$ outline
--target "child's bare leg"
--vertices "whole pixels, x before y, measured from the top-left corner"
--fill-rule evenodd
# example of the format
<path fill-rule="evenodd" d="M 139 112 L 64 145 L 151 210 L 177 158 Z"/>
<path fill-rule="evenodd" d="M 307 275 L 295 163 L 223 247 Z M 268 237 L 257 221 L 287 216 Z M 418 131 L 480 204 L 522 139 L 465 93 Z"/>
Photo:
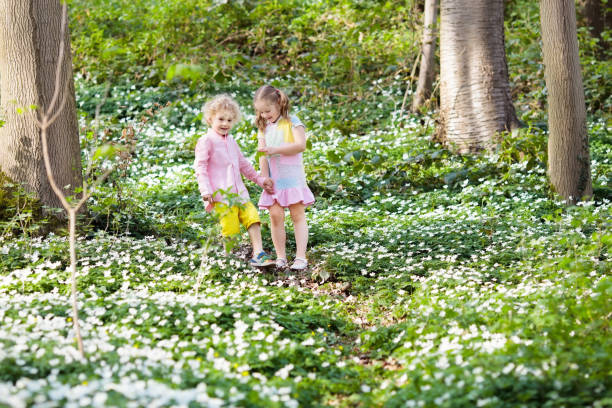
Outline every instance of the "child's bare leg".
<path fill-rule="evenodd" d="M 269 209 L 271 224 L 271 233 L 272 239 L 275 249 L 277 258 L 286 259 L 286 238 L 285 227 L 284 223 L 285 215 L 284 208 L 279 205 L 278 203 L 274 203 Z"/>
<path fill-rule="evenodd" d="M 302 258 L 306 259 L 306 251 L 308 240 L 308 227 L 305 214 L 305 206 L 301 203 L 297 203 L 290 206 L 289 207 L 290 212 L 294 227 L 296 246 L 296 257 Z"/>
<path fill-rule="evenodd" d="M 252 244 L 253 250 L 253 257 L 257 256 L 263 250 L 262 243 L 261 232 L 261 228 L 260 223 L 253 223 L 247 230 Z"/>

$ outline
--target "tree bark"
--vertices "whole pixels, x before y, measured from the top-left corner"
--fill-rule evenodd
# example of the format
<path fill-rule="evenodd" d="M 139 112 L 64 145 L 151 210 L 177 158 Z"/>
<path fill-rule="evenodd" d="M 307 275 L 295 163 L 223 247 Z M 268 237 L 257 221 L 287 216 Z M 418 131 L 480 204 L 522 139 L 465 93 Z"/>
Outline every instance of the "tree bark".
<path fill-rule="evenodd" d="M 0 169 L 15 181 L 21 183 L 27 190 L 36 194 L 42 203 L 51 207 L 61 208 L 61 203 L 49 184 L 43 162 L 39 127 L 35 124 L 36 109 L 45 109 L 50 103 L 55 87 L 55 75 L 60 44 L 61 26 L 61 6 L 59 0 L 0 0 L 0 8 L 4 14 L 0 19 L 0 114 L 7 122 L 0 130 Z M 82 186 L 82 171 L 69 37 L 66 29 L 64 56 L 62 66 L 60 101 L 65 97 L 65 104 L 57 119 L 49 129 L 49 147 L 53 173 L 66 195 L 74 195 L 75 189 Z"/>
<path fill-rule="evenodd" d="M 607 49 L 608 44 L 603 40 L 601 34 L 606 29 L 608 20 L 607 10 L 608 6 L 601 0 L 579 0 L 580 10 L 579 10 L 586 26 L 590 27 L 591 33 L 601 41 L 600 45 L 601 45 L 603 49 Z"/>
<path fill-rule="evenodd" d="M 435 57 L 436 35 L 436 28 L 438 0 L 426 0 L 425 5 L 421 56 L 419 76 L 417 87 L 412 103 L 411 111 L 416 112 L 431 95 L 433 81 L 435 76 Z"/>
<path fill-rule="evenodd" d="M 440 90 L 441 104 L 440 115 L 441 125 L 438 131 L 438 138 L 461 153 L 478 151 L 484 149 L 493 149 L 496 145 L 495 137 L 498 132 L 516 129 L 519 124 L 511 99 L 504 43 L 504 0 L 441 0 L 440 49 Z"/>
<path fill-rule="evenodd" d="M 579 57 L 574 0 L 540 0 L 540 13 L 546 86 L 548 93 L 548 117 L 549 129 L 548 152 L 548 170 L 551 182 L 555 190 L 569 203 L 574 203 L 586 196 L 590 197 L 592 193 L 588 136 L 586 126 L 586 109 Z"/>

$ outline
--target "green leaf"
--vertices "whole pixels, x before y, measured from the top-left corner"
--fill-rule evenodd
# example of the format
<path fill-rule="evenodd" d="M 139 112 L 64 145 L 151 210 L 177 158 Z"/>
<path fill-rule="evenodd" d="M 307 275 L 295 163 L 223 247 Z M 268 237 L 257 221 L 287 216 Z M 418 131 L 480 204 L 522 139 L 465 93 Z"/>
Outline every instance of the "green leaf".
<path fill-rule="evenodd" d="M 123 48 L 116 46 L 110 46 L 112 47 L 105 48 L 102 52 L 102 56 L 106 59 L 115 58 L 122 54 L 125 54 L 125 50 Z"/>
<path fill-rule="evenodd" d="M 92 161 L 96 161 L 100 159 L 107 159 L 113 156 L 116 152 L 118 150 L 114 145 L 110 144 L 104 144 L 96 149 L 92 158 Z"/>
<path fill-rule="evenodd" d="M 424 153 L 423 155 L 422 153 L 415 156 L 411 156 L 408 158 L 407 158 L 405 162 L 408 163 L 417 163 L 422 162 L 425 158 Z"/>
<path fill-rule="evenodd" d="M 444 177 L 444 183 L 448 185 L 450 185 L 457 180 L 459 173 L 457 172 L 449 172 L 451 173 L 447 173 Z"/>
<path fill-rule="evenodd" d="M 334 151 L 328 151 L 326 155 L 328 160 L 332 163 L 339 163 L 341 159 L 340 155 L 336 152 Z"/>
<path fill-rule="evenodd" d="M 171 81 L 176 75 L 176 65 L 171 65 L 167 70 L 166 75 L 166 79 L 167 81 Z"/>
<path fill-rule="evenodd" d="M 170 81 L 176 77 L 194 81 L 199 79 L 204 75 L 204 70 L 201 65 L 189 64 L 176 64 L 169 67 L 166 74 L 166 80 Z"/>

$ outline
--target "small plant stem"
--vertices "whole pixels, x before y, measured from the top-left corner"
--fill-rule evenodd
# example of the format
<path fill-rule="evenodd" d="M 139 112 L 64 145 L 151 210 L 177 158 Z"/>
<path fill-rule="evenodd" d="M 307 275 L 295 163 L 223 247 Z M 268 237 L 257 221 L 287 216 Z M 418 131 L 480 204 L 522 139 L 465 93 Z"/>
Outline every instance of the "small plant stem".
<path fill-rule="evenodd" d="M 78 346 L 79 352 L 82 357 L 85 358 L 82 337 L 81 337 L 78 313 L 76 286 L 76 212 L 76 208 L 71 208 L 67 210 L 69 215 L 69 231 L 70 253 L 71 286 L 72 307 L 73 313 L 73 323 Z"/>
<path fill-rule="evenodd" d="M 73 324 L 80 354 L 83 359 L 85 359 L 83 344 L 78 321 L 78 309 L 76 299 L 76 213 L 88 197 L 87 194 L 83 196 L 76 206 L 69 204 L 60 188 L 56 184 L 55 179 L 52 173 L 48 150 L 47 135 L 47 129 L 51 123 L 47 123 L 47 118 L 44 116 L 41 125 L 41 137 L 43 149 L 43 158 L 48 179 L 53 190 L 61 201 L 63 206 L 67 212 L 69 219 L 69 235 L 70 259 L 71 281 L 72 305 L 73 313 Z"/>
<path fill-rule="evenodd" d="M 114 168 L 108 169 L 89 186 L 84 179 L 81 196 L 74 202 L 69 202 L 61 188 L 57 184 L 52 171 L 48 145 L 48 129 L 57 119 L 65 106 L 69 86 L 64 85 L 60 102 L 56 109 L 56 104 L 60 97 L 61 81 L 61 63 L 63 59 L 65 43 L 64 38 L 67 22 L 67 2 L 62 3 L 61 38 L 55 76 L 55 89 L 50 103 L 46 110 L 39 111 L 39 119 L 33 117 L 34 121 L 40 129 L 44 164 L 48 180 L 52 189 L 59 199 L 69 218 L 69 240 L 71 283 L 71 299 L 73 315 L 73 325 L 80 355 L 85 360 L 83 342 L 78 317 L 76 274 L 77 270 L 76 247 L 76 215 L 91 195 L 93 190 L 99 186 L 110 174 Z M 96 125 L 100 107 L 103 102 L 96 109 Z M 87 175 L 93 165 L 91 161 L 87 168 Z"/>

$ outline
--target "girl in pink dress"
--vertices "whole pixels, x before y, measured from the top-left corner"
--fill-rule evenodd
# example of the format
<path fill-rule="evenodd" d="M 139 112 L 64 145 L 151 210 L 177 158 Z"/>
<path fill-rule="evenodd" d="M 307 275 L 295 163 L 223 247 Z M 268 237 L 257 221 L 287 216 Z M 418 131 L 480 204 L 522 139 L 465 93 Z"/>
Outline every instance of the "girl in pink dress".
<path fill-rule="evenodd" d="M 289 101 L 287 95 L 280 90 L 268 85 L 264 85 L 256 91 L 254 98 L 254 106 L 256 113 L 256 125 L 258 129 L 258 151 L 265 153 L 260 159 L 261 174 L 270 177 L 274 182 L 274 191 L 263 191 L 258 206 L 269 210 L 271 223 L 271 233 L 277 257 L 276 266 L 281 269 L 287 266 L 285 221 L 285 209 L 288 208 L 294 225 L 296 248 L 296 257 L 290 269 L 301 270 L 307 267 L 306 251 L 308 238 L 308 228 L 305 215 L 305 207 L 314 204 L 314 197 L 306 182 L 302 157 L 302 153 L 306 147 L 305 127 L 297 117 L 289 114 Z"/>

